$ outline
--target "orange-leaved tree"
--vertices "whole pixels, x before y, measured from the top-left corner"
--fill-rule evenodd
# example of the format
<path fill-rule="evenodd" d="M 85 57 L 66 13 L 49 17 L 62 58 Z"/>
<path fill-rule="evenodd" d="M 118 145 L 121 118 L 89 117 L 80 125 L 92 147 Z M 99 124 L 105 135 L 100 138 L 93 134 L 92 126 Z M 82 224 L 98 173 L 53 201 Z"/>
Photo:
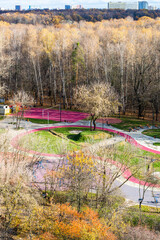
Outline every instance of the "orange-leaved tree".
<path fill-rule="evenodd" d="M 32 239 L 36 240 L 41 239 L 50 239 L 48 240 L 57 239 L 64 239 L 71 240 L 75 239 L 79 240 L 83 239 L 84 240 L 97 240 L 95 239 L 103 240 L 101 239 L 110 240 L 117 240 L 116 236 L 112 233 L 109 226 L 103 220 L 99 218 L 98 213 L 93 210 L 87 207 L 79 214 L 76 209 L 71 207 L 69 204 L 55 205 L 51 205 L 46 209 L 41 206 L 40 214 L 38 213 L 39 209 L 35 210 L 34 214 L 35 220 L 33 221 L 32 230 L 36 233 L 36 225 L 38 220 L 39 227 L 38 232 L 39 230 L 39 236 Z"/>

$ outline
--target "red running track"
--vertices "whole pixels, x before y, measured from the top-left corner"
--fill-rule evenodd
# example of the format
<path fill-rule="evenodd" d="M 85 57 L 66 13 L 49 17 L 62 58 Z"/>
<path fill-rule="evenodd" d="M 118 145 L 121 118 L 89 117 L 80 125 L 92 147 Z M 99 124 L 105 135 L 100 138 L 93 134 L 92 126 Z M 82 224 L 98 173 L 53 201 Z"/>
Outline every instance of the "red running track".
<path fill-rule="evenodd" d="M 61 110 L 50 109 L 34 108 L 29 109 L 31 110 L 26 110 L 24 113 L 24 117 L 27 118 L 45 119 L 47 119 L 55 121 L 59 121 L 66 122 L 64 121 L 71 122 L 75 122 L 86 118 L 90 115 L 87 113 L 77 112 Z"/>
<path fill-rule="evenodd" d="M 25 110 L 24 114 L 24 118 L 28 118 L 43 119 L 49 120 L 65 122 L 65 121 L 70 122 L 76 122 L 80 120 L 82 120 L 90 116 L 90 114 L 81 112 L 69 111 L 63 110 L 62 109 L 60 113 L 60 110 L 50 109 L 34 108 L 29 109 L 31 110 Z M 103 123 L 113 124 L 123 122 L 119 119 L 115 118 L 101 118 L 96 120 L 98 121 L 96 122 Z"/>
<path fill-rule="evenodd" d="M 154 153 L 159 154 L 160 154 L 160 151 L 157 151 L 153 149 L 148 148 L 140 144 L 133 138 L 125 133 L 116 130 L 110 129 L 106 129 L 99 127 L 96 129 L 103 130 L 115 133 L 125 138 L 126 140 L 127 141 L 133 145 L 143 150 Z M 31 130 L 25 133 L 23 133 L 13 138 L 11 142 L 11 145 L 16 148 L 23 151 L 26 151 L 26 149 L 21 148 L 18 143 L 21 137 L 31 133 L 43 130 L 50 129 L 59 128 L 63 128 L 67 126 L 63 125 L 65 126 L 54 126 L 50 127 Z M 135 178 L 132 176 L 131 178 L 131 173 L 129 169 L 127 169 L 123 174 L 123 178 L 124 176 L 127 180 L 129 177 L 129 181 L 139 184 L 140 183 L 141 185 L 152 186 L 150 183 L 146 183 Z M 55 156 L 60 157 L 63 155 L 58 155 L 52 154 L 42 153 L 31 150 L 26 152 L 33 154 L 38 154 L 42 156 L 55 157 Z M 71 125 L 66 127 L 80 127 L 89 128 L 88 126 L 75 125 Z M 120 164 L 113 161 L 112 161 L 114 165 L 119 166 L 116 164 Z M 153 187 L 160 187 L 159 185 L 157 185 Z M 124 168 L 126 167 L 125 165 Z"/>

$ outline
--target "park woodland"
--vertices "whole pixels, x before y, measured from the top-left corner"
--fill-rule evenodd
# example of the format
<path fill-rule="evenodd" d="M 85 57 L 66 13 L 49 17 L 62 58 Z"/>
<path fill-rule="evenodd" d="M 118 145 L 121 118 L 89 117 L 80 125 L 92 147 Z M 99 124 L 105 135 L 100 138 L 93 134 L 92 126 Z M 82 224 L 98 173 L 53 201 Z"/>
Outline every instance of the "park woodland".
<path fill-rule="evenodd" d="M 1 33 L 0 38 L 0 70 L 1 84 L 7 84 L 7 97 L 12 96 L 13 92 L 23 89 L 33 95 L 35 100 L 35 105 L 46 105 L 51 106 L 56 105 L 61 101 L 63 108 L 72 108 L 74 104 L 72 100 L 73 96 L 73 88 L 84 84 L 89 85 L 95 82 L 108 82 L 114 87 L 118 94 L 122 104 L 121 111 L 125 114 L 126 112 L 135 113 L 142 118 L 148 111 L 151 115 L 155 112 L 155 118 L 158 119 L 159 107 L 159 76 L 160 62 L 159 51 L 160 23 L 159 19 L 151 19 L 147 17 L 142 17 L 138 21 L 134 21 L 130 18 L 125 19 L 104 21 L 95 23 L 82 21 L 71 24 L 67 23 L 49 26 L 37 25 L 11 24 L 1 21 L 0 24 Z"/>
<path fill-rule="evenodd" d="M 160 61 L 160 14 L 159 10 L 154 11 L 140 10 L 135 11 L 103 10 L 94 9 L 90 10 L 79 9 L 75 10 L 52 10 L 36 10 L 0 12 L 0 239 L 9 240 L 160 240 L 160 234 Z"/>

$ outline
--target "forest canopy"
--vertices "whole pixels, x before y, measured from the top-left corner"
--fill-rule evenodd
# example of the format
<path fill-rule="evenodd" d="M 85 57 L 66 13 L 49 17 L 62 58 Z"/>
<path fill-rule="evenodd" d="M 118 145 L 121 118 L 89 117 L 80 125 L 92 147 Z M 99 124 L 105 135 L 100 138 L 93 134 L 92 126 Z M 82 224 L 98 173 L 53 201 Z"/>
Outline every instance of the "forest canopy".
<path fill-rule="evenodd" d="M 160 72 L 160 18 L 154 19 L 146 17 L 142 17 L 137 22 L 130 18 L 117 20 L 115 19 L 95 23 L 82 21 L 71 24 L 65 23 L 54 26 L 15 24 L 11 24 L 1 21 L 0 26 L 0 74 L 1 84 L 7 85 L 7 91 L 6 98 L 12 97 L 13 93 L 22 89 L 32 95 L 35 100 L 35 105 L 39 105 L 47 104 L 53 106 L 62 103 L 64 108 L 71 107 L 74 105 L 73 98 L 73 90 L 76 86 L 87 85 L 98 82 L 110 83 L 117 93 L 119 94 L 123 113 L 127 111 L 137 112 L 139 117 L 143 116 L 147 110 L 153 111 L 158 119 L 159 108 Z"/>
<path fill-rule="evenodd" d="M 95 22 L 105 20 L 126 18 L 129 17 L 133 18 L 133 20 L 137 20 L 142 17 L 146 16 L 154 19 L 158 17 L 160 17 L 160 10 L 123 10 L 117 9 L 113 10 L 109 9 L 83 9 L 61 10 L 42 10 L 36 9 L 38 10 L 31 10 L 18 12 L 14 11 L 0 11 L 0 20 L 5 21 L 9 23 L 16 23 L 14 24 L 21 23 L 37 25 L 36 24 L 52 25 L 56 25 L 60 23 L 69 22 L 79 22 L 83 20 L 89 22 Z"/>

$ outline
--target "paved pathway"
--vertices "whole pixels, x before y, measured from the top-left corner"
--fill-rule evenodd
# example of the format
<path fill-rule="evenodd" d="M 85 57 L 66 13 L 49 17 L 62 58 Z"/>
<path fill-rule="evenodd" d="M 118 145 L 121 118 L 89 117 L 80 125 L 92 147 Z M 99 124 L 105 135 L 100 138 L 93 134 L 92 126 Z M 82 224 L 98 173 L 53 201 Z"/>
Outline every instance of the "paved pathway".
<path fill-rule="evenodd" d="M 138 147 L 143 149 L 147 151 L 150 151 L 155 153 L 160 154 L 160 147 L 156 146 L 153 145 L 154 142 L 160 142 L 160 140 L 159 139 L 155 139 L 142 134 L 143 129 L 136 132 L 126 132 L 122 130 L 117 129 L 111 126 L 107 126 L 102 123 L 97 123 L 97 127 L 104 129 L 106 129 L 112 132 L 119 133 L 119 136 L 120 135 L 125 138 L 130 142 Z M 132 182 L 128 181 L 121 189 L 122 192 L 126 198 L 131 200 L 135 202 L 138 202 L 139 196 L 139 184 Z M 145 195 L 145 199 L 143 203 L 143 204 L 155 206 L 154 200 L 151 189 L 148 189 Z M 28 131 L 29 130 L 39 129 L 42 125 L 38 124 L 34 124 L 29 122 L 23 121 L 21 125 Z M 70 124 L 72 123 L 60 123 L 54 124 L 54 126 L 61 126 L 62 124 L 66 126 L 70 125 L 71 126 L 78 125 L 85 126 L 89 126 L 89 122 L 88 121 L 80 120 L 80 121 Z M 10 128 L 14 128 L 15 126 L 7 123 L 11 120 L 10 119 L 6 119 L 0 122 L 0 127 L 6 128 L 6 127 Z M 157 188 L 155 192 L 157 197 L 159 197 L 160 195 L 160 190 L 158 189 Z M 47 125 L 47 124 L 42 126 L 45 127 L 51 127 L 52 125 Z M 158 203 L 159 208 L 160 207 L 160 203 Z M 119 179 L 120 182 L 123 179 Z M 142 190 L 143 186 L 141 186 Z M 25 130 L 22 131 L 25 132 Z M 20 133 L 19 131 L 18 134 Z"/>

